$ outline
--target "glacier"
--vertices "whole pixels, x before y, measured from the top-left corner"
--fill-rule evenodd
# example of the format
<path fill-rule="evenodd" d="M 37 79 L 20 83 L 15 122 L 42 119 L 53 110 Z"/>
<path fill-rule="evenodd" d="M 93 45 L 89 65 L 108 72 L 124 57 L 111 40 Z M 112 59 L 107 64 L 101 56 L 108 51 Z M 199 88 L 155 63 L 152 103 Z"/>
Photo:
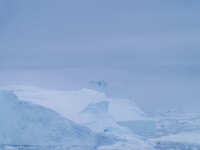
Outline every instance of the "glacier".
<path fill-rule="evenodd" d="M 0 142 L 0 150 L 13 149 L 12 145 L 17 145 L 26 146 L 19 149 L 53 150 L 58 149 L 62 150 L 66 149 L 79 150 L 138 150 L 196 150 L 200 149 L 199 136 L 200 138 L 200 114 L 196 113 L 183 113 L 172 111 L 168 111 L 163 113 L 149 114 L 144 113 L 132 100 L 119 98 L 114 98 L 108 97 L 102 92 L 91 89 L 82 89 L 74 91 L 63 91 L 44 89 L 36 87 L 26 86 L 9 86 L 0 88 Z"/>
<path fill-rule="evenodd" d="M 116 120 L 124 120 L 124 118 L 117 118 L 112 114 L 117 110 L 120 100 L 117 104 L 112 100 L 108 98 L 102 93 L 93 90 L 85 89 L 78 91 L 58 91 L 46 90 L 39 88 L 22 86 L 18 87 L 13 87 L 1 88 L 1 95 L 0 97 L 1 103 L 0 107 L 5 109 L 1 109 L 1 114 L 6 114 L 6 117 L 1 116 L 1 122 L 3 122 L 0 127 L 1 134 L 0 141 L 1 141 L 0 145 L 27 145 L 54 146 L 56 145 L 68 147 L 76 145 L 81 149 L 96 149 L 100 150 L 107 149 L 114 150 L 118 149 L 120 150 L 127 146 L 127 150 L 149 150 L 154 149 L 150 144 L 131 132 L 128 128 L 120 126 Z M 134 104 L 126 113 L 128 112 L 138 117 L 135 119 L 145 119 L 144 113 L 138 109 L 131 109 L 135 107 Z M 113 109 L 109 109 L 111 105 Z M 126 105 L 126 100 L 123 105 Z"/>
<path fill-rule="evenodd" d="M 109 103 L 109 112 L 113 117 L 116 121 L 142 120 L 146 120 L 147 119 L 144 112 L 132 101 L 128 99 L 114 99 L 106 97 L 105 93 L 100 92 L 90 89 L 83 89 L 75 91 L 63 91 L 44 89 L 36 87 L 24 86 L 10 86 L 6 87 L 3 87 L 3 89 L 12 90 L 20 99 L 44 106 L 53 110 L 54 110 L 59 113 L 63 116 L 65 116 L 72 120 L 76 122 L 79 122 L 79 113 L 91 103 L 95 103 L 103 101 L 108 101 Z M 125 108 L 126 109 L 121 109 L 121 108 Z"/>
<path fill-rule="evenodd" d="M 38 145 L 42 146 L 49 145 L 63 145 L 67 147 L 75 145 L 79 145 L 83 146 L 92 147 L 94 148 L 100 144 L 105 144 L 100 141 L 103 137 L 109 145 L 114 143 L 114 138 L 107 137 L 103 135 L 99 135 L 94 133 L 88 128 L 78 124 L 68 119 L 61 116 L 56 112 L 42 106 L 19 100 L 12 92 L 8 91 L 0 91 L 0 141 L 0 145 Z"/>

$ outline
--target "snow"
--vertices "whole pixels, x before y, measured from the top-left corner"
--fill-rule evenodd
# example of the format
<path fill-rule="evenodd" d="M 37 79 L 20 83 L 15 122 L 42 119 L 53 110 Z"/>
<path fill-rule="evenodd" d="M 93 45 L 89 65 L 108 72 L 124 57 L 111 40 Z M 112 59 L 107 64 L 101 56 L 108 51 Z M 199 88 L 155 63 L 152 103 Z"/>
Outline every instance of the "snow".
<path fill-rule="evenodd" d="M 103 132 L 107 134 L 110 134 L 116 136 L 120 138 L 125 138 L 128 136 L 135 136 L 137 135 L 133 135 L 129 129 L 124 127 L 121 127 L 113 118 L 109 113 L 108 110 L 109 106 L 109 102 L 105 101 L 104 101 L 97 103 L 93 104 L 93 103 L 88 105 L 84 110 L 80 112 L 80 124 L 82 124 L 93 130 L 95 132 L 99 132 L 99 133 Z"/>
<path fill-rule="evenodd" d="M 146 139 L 148 138 L 152 138 L 157 136 L 157 132 L 156 123 L 154 120 L 150 120 L 151 119 L 147 120 L 136 120 L 130 121 L 118 122 L 119 125 L 123 127 L 127 127 L 129 130 L 135 134 L 136 134 Z"/>
<path fill-rule="evenodd" d="M 89 89 L 83 89 L 75 91 L 67 91 L 49 90 L 35 87 L 19 86 L 10 86 L 1 88 L 0 95 L 0 150 L 1 148 L 1 144 L 5 144 L 12 149 L 13 147 L 9 144 L 24 145 L 65 145 L 74 149 L 79 149 L 114 150 L 154 150 L 153 146 L 157 149 L 161 150 L 176 149 L 186 150 L 187 148 L 194 149 L 200 149 L 200 114 L 186 114 L 174 112 L 160 113 L 150 118 L 146 116 L 144 112 L 131 100 L 125 99 L 108 98 L 104 93 Z"/>
<path fill-rule="evenodd" d="M 89 104 L 84 110 L 80 112 L 80 123 L 88 127 L 94 131 L 97 132 L 103 132 L 109 135 L 112 135 L 117 138 L 122 140 L 113 145 L 103 146 L 98 149 L 101 150 L 106 149 L 115 150 L 121 149 L 132 150 L 134 147 L 134 150 L 143 150 L 147 149 L 149 150 L 153 148 L 147 144 L 149 143 L 144 142 L 140 137 L 131 132 L 128 128 L 120 126 L 109 113 L 109 102 L 107 101 L 101 101 L 101 102 Z"/>
<path fill-rule="evenodd" d="M 119 127 L 112 117 L 108 112 L 109 104 L 107 101 L 103 101 L 98 103 L 93 104 L 89 104 L 84 110 L 80 112 L 80 118 L 79 122 L 84 125 L 90 128 L 91 129 L 96 132 L 109 132 L 114 129 L 119 128 Z"/>
<path fill-rule="evenodd" d="M 183 132 L 185 133 L 173 134 L 168 136 L 164 136 L 159 138 L 152 139 L 153 142 L 169 142 L 180 143 L 189 144 L 193 144 L 200 145 L 200 132 Z"/>
<path fill-rule="evenodd" d="M 65 91 L 47 90 L 35 87 L 17 86 L 13 86 L 11 87 L 5 87 L 1 89 L 11 90 L 13 92 L 1 92 L 0 101 L 0 107 L 5 109 L 0 110 L 0 121 L 4 123 L 0 125 L 0 141 L 4 144 L 47 145 L 83 145 L 99 149 L 106 149 L 113 150 L 126 148 L 128 150 L 141 150 L 139 149 L 148 150 L 153 149 L 149 144 L 131 132 L 128 128 L 120 126 L 116 121 L 125 120 L 135 120 L 146 119 L 144 113 L 133 103 L 128 100 L 114 99 L 107 98 L 103 93 L 88 89 L 84 89 L 77 91 Z M 123 114 L 118 116 L 117 117 L 117 112 L 121 105 L 121 110 L 118 112 Z M 4 118 L 2 114 L 8 114 Z M 14 95 L 15 93 L 19 98 L 19 99 Z"/>
<path fill-rule="evenodd" d="M 65 146 L 74 145 L 82 145 L 94 147 L 98 142 L 99 137 L 89 129 L 81 125 L 79 125 L 71 121 L 66 118 L 62 117 L 57 113 L 51 110 L 38 105 L 32 104 L 19 100 L 12 92 L 6 91 L 0 91 L 0 140 L 0 144 L 23 145 L 67 145 Z"/>
<path fill-rule="evenodd" d="M 132 142 L 134 143 L 128 142 L 119 142 L 115 144 L 108 146 L 102 146 L 97 149 L 98 150 L 153 150 L 153 148 L 143 143 L 142 144 L 139 140 L 139 142 Z"/>
<path fill-rule="evenodd" d="M 147 118 L 146 116 L 145 118 L 145 113 L 135 104 L 133 100 L 125 99 L 110 99 L 110 104 L 109 113 L 114 117 L 116 121 L 122 121 L 139 120 L 146 120 Z"/>
<path fill-rule="evenodd" d="M 155 116 L 156 126 L 156 134 L 158 135 L 151 139 L 149 139 L 156 149 L 161 150 L 170 150 L 174 149 L 179 150 L 195 150 L 200 149 L 200 114 L 198 113 L 188 113 L 173 111 L 168 111 L 164 113 L 159 113 Z"/>
<path fill-rule="evenodd" d="M 76 122 L 79 122 L 79 113 L 86 107 L 90 104 L 99 102 L 104 101 L 108 101 L 109 103 L 109 113 L 113 118 L 116 121 L 142 120 L 147 120 L 143 111 L 137 107 L 137 106 L 133 101 L 126 99 L 113 99 L 109 98 L 103 93 L 94 90 L 88 89 L 83 89 L 75 91 L 66 91 L 48 90 L 40 88 L 35 87 L 19 86 L 8 86 L 10 87 L 6 87 L 2 88 L 5 89 L 12 90 L 20 99 L 44 106 L 53 110 L 59 113 L 63 116 L 67 117 L 72 120 Z"/>

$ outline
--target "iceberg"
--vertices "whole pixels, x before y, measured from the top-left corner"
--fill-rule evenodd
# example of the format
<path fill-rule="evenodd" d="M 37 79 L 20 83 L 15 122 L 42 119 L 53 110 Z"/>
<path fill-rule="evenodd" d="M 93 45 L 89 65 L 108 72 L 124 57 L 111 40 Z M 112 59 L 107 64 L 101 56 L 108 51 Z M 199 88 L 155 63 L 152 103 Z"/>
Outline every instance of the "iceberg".
<path fill-rule="evenodd" d="M 66 118 L 61 116 L 54 111 L 39 105 L 29 103 L 18 99 L 12 92 L 8 91 L 0 91 L 0 145 L 39 145 L 43 146 L 48 145 L 59 145 L 70 146 L 74 145 L 94 147 L 100 144 L 102 145 L 101 138 L 104 138 L 104 140 L 108 140 L 106 142 L 111 144 L 113 141 L 106 137 L 102 135 L 98 135 L 93 132 L 88 128 L 81 125 L 77 124 L 70 120 Z"/>
<path fill-rule="evenodd" d="M 127 148 L 127 150 L 138 149 L 136 150 L 142 149 L 143 150 L 147 149 L 149 150 L 154 149 L 149 144 L 129 130 L 129 128 L 121 126 L 117 121 L 142 120 L 147 119 L 145 115 L 135 104 L 129 100 L 117 99 L 112 99 L 105 96 L 105 94 L 89 89 L 84 89 L 76 91 L 67 91 L 47 90 L 39 88 L 34 87 L 18 86 L 10 86 L 2 89 L 10 90 L 20 98 L 19 103 L 23 103 L 28 106 L 23 106 L 23 108 L 18 112 L 24 114 L 27 118 L 32 115 L 38 115 L 37 111 L 32 113 L 34 114 L 23 113 L 23 109 L 27 109 L 31 106 L 42 108 L 39 116 L 41 115 L 45 118 L 46 115 L 43 110 L 47 110 L 52 113 L 51 118 L 54 123 L 51 127 L 45 128 L 45 126 L 39 125 L 40 128 L 33 129 L 37 132 L 41 130 L 47 134 L 50 129 L 55 131 L 55 136 L 53 131 L 52 136 L 56 139 L 62 139 L 60 142 L 55 141 L 51 141 L 49 136 L 45 134 L 42 136 L 36 135 L 39 139 L 43 137 L 47 139 L 41 140 L 34 144 L 38 144 L 45 143 L 41 141 L 49 141 L 45 144 L 64 144 L 71 140 L 74 145 L 80 145 L 83 143 L 97 149 L 108 149 L 113 150 Z M 26 132 L 26 136 L 31 135 L 33 131 L 29 130 L 25 131 L 25 130 L 20 133 Z M 65 133 L 60 127 L 67 128 Z M 33 123 L 38 122 L 42 120 L 41 118 Z M 26 124 L 26 119 L 19 122 L 23 122 Z M 56 114 L 58 121 L 54 119 Z M 69 128 L 65 126 L 66 121 Z M 26 140 L 24 143 L 29 144 Z M 47 120 L 43 122 L 48 123 Z M 13 126 L 18 127 L 17 124 Z M 60 124 L 57 126 L 57 122 Z M 9 142 L 13 144 L 13 141 Z M 54 129 L 55 127 L 59 128 Z M 57 136 L 60 138 L 55 137 Z"/>
<path fill-rule="evenodd" d="M 108 111 L 115 121 L 119 121 L 140 120 L 146 120 L 147 118 L 144 113 L 132 100 L 124 99 L 116 99 L 109 98 L 103 93 L 90 89 L 83 89 L 75 91 L 67 91 L 49 90 L 36 87 L 22 86 L 7 86 L 9 87 L 5 87 L 2 89 L 12 90 L 20 99 L 44 106 L 51 109 L 72 120 L 76 122 L 79 122 L 79 113 L 90 104 L 105 101 L 109 102 L 109 106 Z"/>

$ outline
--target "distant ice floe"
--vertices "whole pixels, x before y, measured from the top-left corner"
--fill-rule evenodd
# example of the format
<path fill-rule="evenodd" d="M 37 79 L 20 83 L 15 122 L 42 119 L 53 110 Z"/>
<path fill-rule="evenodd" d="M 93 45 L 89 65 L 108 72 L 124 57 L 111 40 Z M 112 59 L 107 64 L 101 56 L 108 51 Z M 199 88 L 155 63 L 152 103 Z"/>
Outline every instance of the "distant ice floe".
<path fill-rule="evenodd" d="M 173 150 L 171 149 L 180 150 L 199 150 L 200 148 L 200 132 L 184 132 L 182 133 L 176 134 L 165 136 L 158 138 L 151 139 L 151 141 L 154 145 L 155 148 L 159 150 Z"/>
<path fill-rule="evenodd" d="M 152 139 L 152 141 L 161 142 L 171 142 L 178 143 L 191 144 L 195 144 L 200 146 L 200 132 L 182 132 L 184 133 L 174 134 L 170 135 L 161 137 L 159 138 Z"/>

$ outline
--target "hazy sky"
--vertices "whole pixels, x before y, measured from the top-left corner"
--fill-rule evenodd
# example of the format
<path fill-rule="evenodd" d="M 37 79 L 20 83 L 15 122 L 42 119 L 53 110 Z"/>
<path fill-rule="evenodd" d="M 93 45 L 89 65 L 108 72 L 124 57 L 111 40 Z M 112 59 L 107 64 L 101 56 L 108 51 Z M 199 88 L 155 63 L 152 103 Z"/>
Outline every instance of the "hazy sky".
<path fill-rule="evenodd" d="M 200 84 L 200 1 L 176 0 L 124 0 L 74 0 L 72 1 L 62 0 L 0 0 L 0 70 L 1 76 L 0 85 L 13 84 L 26 84 L 62 89 L 71 89 L 84 87 L 89 80 L 107 80 L 114 88 L 119 95 L 119 89 L 123 94 L 128 96 L 132 95 L 137 103 L 144 109 L 148 111 L 155 110 L 155 106 L 163 109 L 174 108 L 186 110 L 190 111 L 199 109 L 200 101 L 200 94 L 198 91 Z"/>

